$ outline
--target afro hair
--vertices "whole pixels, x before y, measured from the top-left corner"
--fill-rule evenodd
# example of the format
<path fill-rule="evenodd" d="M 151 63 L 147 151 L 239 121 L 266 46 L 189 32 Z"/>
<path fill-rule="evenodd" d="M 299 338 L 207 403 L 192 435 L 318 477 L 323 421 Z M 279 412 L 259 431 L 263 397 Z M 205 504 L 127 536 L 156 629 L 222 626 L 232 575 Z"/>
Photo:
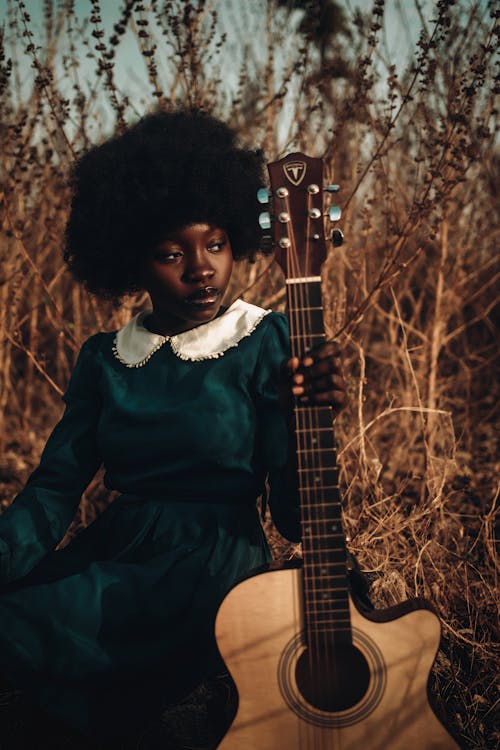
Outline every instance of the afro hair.
<path fill-rule="evenodd" d="M 76 162 L 71 175 L 72 201 L 66 232 L 65 260 L 73 276 L 93 294 L 115 300 L 141 289 L 140 281 L 142 268 L 148 250 L 178 228 L 198 222 L 206 222 L 222 227 L 228 232 L 235 259 L 251 256 L 258 248 L 262 237 L 258 222 L 259 206 L 255 195 L 264 182 L 264 160 L 262 151 L 238 147 L 236 134 L 230 127 L 200 110 L 185 109 L 172 112 L 161 112 L 146 116 L 125 132 L 91 149 Z"/>

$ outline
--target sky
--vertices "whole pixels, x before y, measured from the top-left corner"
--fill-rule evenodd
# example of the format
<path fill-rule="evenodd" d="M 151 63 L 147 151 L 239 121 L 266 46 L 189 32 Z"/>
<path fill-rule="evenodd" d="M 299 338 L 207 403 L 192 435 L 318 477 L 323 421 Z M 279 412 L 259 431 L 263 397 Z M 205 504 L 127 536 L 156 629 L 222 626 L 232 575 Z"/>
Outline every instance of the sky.
<path fill-rule="evenodd" d="M 208 6 L 217 10 L 222 25 L 227 34 L 227 41 L 219 58 L 225 91 L 236 90 L 237 76 L 245 54 L 252 50 L 257 57 L 267 34 L 265 0 L 208 0 Z M 435 0 L 386 0 L 383 29 L 381 33 L 381 44 L 377 52 L 402 70 L 414 56 L 421 26 L 417 5 L 421 10 L 422 17 L 429 22 L 434 14 Z M 144 61 L 139 52 L 136 37 L 129 29 L 122 39 L 117 51 L 116 82 L 122 94 L 130 94 L 138 115 L 149 109 L 153 100 Z M 23 45 L 18 38 L 9 38 L 9 32 L 6 26 L 8 54 L 16 55 L 20 63 L 20 75 L 24 82 L 23 91 L 29 96 L 34 73 L 30 68 L 30 58 L 23 51 Z M 44 0 L 24 0 L 31 18 L 31 26 L 41 59 L 46 46 L 43 30 Z M 102 23 L 107 40 L 112 33 L 113 25 L 119 18 L 123 0 L 100 0 Z M 80 47 L 79 52 L 79 76 L 89 91 L 95 83 L 96 61 L 87 57 L 88 50 Z M 340 0 L 348 18 L 353 15 L 357 8 L 366 13 L 373 7 L 373 0 Z M 77 16 L 82 22 L 89 17 L 92 6 L 89 0 L 74 0 L 74 6 Z M 0 25 L 8 19 L 8 8 L 17 8 L 18 0 L 0 0 Z M 286 57 L 286 38 L 284 44 L 275 48 L 277 62 Z M 459 4 L 469 8 L 473 0 L 459 0 Z M 53 0 L 56 8 L 64 7 L 64 0 Z M 150 5 L 149 0 L 145 0 L 146 7 Z M 88 30 L 87 38 L 92 39 Z"/>
<path fill-rule="evenodd" d="M 226 61 L 225 75 L 230 79 L 232 71 L 237 67 L 235 63 L 239 52 L 251 39 L 256 46 L 265 37 L 266 27 L 265 0 L 212 0 L 211 6 L 218 10 L 222 22 L 227 33 L 231 54 Z M 420 24 L 414 0 L 386 0 L 383 37 L 389 58 L 401 64 L 406 63 L 417 41 Z M 127 85 L 140 80 L 145 73 L 143 62 L 138 52 L 136 40 L 130 30 L 123 39 L 118 52 L 120 85 Z M 32 20 L 31 27 L 35 34 L 36 42 L 43 46 L 43 24 L 44 0 L 24 0 Z M 122 4 L 121 0 L 100 0 L 102 23 L 107 35 L 111 33 L 113 24 L 118 20 Z M 369 11 L 373 4 L 373 0 L 342 0 L 342 4 L 348 16 L 353 14 L 357 7 L 364 12 Z M 89 17 L 91 8 L 90 0 L 74 0 L 75 11 L 81 20 Z M 8 6 L 16 7 L 16 0 L 0 0 L 0 24 L 6 20 Z M 432 18 L 433 0 L 418 0 L 426 17 Z M 91 61 L 86 62 L 83 50 L 81 60 L 83 67 L 87 67 L 89 77 L 93 76 L 93 66 Z M 243 40 L 238 26 L 248 31 L 247 37 Z M 56 7 L 63 5 L 62 0 L 56 0 Z"/>

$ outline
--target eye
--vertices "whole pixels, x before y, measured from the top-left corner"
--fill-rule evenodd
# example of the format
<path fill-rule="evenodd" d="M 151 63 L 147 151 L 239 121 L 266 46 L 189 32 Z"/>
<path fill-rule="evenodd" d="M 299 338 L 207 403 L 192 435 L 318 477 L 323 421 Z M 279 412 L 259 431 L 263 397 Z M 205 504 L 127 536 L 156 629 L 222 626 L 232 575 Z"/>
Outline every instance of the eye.
<path fill-rule="evenodd" d="M 208 245 L 208 249 L 212 252 L 219 252 L 225 247 L 227 243 L 227 239 L 222 239 L 211 243 Z"/>
<path fill-rule="evenodd" d="M 176 260 L 180 257 L 182 257 L 182 251 L 171 251 L 169 252 L 165 251 L 163 252 L 157 252 L 154 256 L 154 260 L 160 262 L 172 262 Z"/>

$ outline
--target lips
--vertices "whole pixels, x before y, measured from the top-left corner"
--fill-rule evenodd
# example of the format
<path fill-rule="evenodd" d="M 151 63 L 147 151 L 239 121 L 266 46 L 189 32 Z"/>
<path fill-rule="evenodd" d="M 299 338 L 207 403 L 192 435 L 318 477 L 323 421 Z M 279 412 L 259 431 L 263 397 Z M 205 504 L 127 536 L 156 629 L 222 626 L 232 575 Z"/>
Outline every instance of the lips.
<path fill-rule="evenodd" d="M 196 291 L 192 294 L 185 298 L 185 301 L 190 304 L 212 304 L 217 300 L 221 293 L 219 289 L 214 287 L 206 287 Z"/>

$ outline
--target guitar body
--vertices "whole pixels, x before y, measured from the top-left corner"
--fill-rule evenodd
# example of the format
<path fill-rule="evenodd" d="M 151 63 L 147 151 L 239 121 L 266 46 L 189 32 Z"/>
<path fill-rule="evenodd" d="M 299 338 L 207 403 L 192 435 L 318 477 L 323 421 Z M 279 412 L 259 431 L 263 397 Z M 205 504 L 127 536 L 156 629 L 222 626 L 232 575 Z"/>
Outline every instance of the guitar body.
<path fill-rule="evenodd" d="M 361 615 L 350 598 L 350 609 L 353 643 L 365 658 L 370 672 L 366 692 L 355 704 L 337 711 L 318 709 L 302 696 L 296 680 L 296 663 L 303 651 L 301 603 L 301 569 L 277 569 L 249 578 L 234 588 L 223 601 L 216 620 L 216 636 L 221 654 L 238 688 L 239 706 L 234 722 L 220 745 L 220 750 L 308 750 L 413 750 L 456 750 L 458 746 L 432 712 L 427 699 L 428 676 L 439 645 L 440 627 L 438 618 L 428 609 L 415 609 L 420 600 L 410 601 L 377 615 L 379 622 Z M 356 673 L 347 666 L 345 680 L 347 686 Z"/>

